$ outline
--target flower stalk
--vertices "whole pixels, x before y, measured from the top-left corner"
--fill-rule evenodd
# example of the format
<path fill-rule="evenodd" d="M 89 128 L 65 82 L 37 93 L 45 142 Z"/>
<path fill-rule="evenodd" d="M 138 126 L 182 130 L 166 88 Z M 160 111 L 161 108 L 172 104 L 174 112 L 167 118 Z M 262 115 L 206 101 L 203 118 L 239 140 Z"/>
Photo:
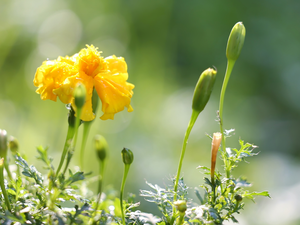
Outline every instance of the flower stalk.
<path fill-rule="evenodd" d="M 71 106 L 70 110 L 69 108 L 68 123 L 68 129 L 66 138 L 63 150 L 60 161 L 59 165 L 57 169 L 56 174 L 58 176 L 60 171 L 62 167 L 67 153 L 71 145 L 75 132 L 75 111 L 74 111 Z"/>
<path fill-rule="evenodd" d="M 90 121 L 84 121 L 83 126 L 83 134 L 81 146 L 80 153 L 80 167 L 83 172 L 84 168 L 84 156 L 85 148 L 87 140 L 91 126 L 94 120 Z M 96 116 L 96 112 L 98 105 L 98 103 L 99 99 L 96 91 L 94 87 L 93 91 L 92 100 L 92 106 L 93 112 Z"/>
<path fill-rule="evenodd" d="M 95 147 L 96 151 L 99 161 L 99 171 L 98 196 L 96 206 L 96 210 L 98 209 L 98 205 L 99 205 L 102 193 L 103 179 L 104 173 L 104 169 L 105 161 L 108 149 L 108 145 L 104 137 L 100 135 L 96 135 L 95 138 Z"/>
<path fill-rule="evenodd" d="M 189 136 L 192 129 L 200 113 L 202 112 L 206 105 L 210 97 L 216 77 L 217 71 L 211 68 L 209 68 L 202 72 L 202 73 L 199 78 L 195 88 L 193 97 L 192 106 L 192 114 L 186 131 L 184 139 L 180 157 L 178 168 L 175 181 L 174 188 L 174 194 L 173 201 L 175 202 L 177 199 L 177 194 L 179 179 L 183 161 Z M 173 212 L 171 224 L 173 224 L 175 220 L 176 216 L 176 210 L 174 206 L 173 208 Z"/>
<path fill-rule="evenodd" d="M 126 181 L 130 166 L 133 161 L 134 157 L 132 152 L 130 149 L 124 148 L 121 153 L 123 162 L 124 164 L 124 172 L 121 186 L 120 195 L 120 204 L 122 216 L 122 224 L 125 225 L 126 225 L 125 216 L 125 210 L 123 206 L 123 197 L 124 189 Z"/>
<path fill-rule="evenodd" d="M 244 43 L 246 32 L 245 28 L 242 22 L 237 22 L 232 29 L 228 39 L 226 51 L 227 62 L 227 66 L 224 79 L 222 86 L 220 97 L 219 111 L 219 115 L 220 131 L 222 135 L 222 155 L 224 159 L 224 163 L 226 170 L 226 177 L 230 179 L 230 169 L 228 163 L 228 161 L 226 155 L 226 147 L 224 131 L 223 120 L 223 109 L 225 94 L 228 82 L 233 69 L 234 65 L 240 54 Z"/>
<path fill-rule="evenodd" d="M 177 199 L 177 192 L 179 179 L 183 161 L 189 136 L 192 129 L 200 113 L 201 112 L 202 112 L 206 105 L 210 97 L 212 91 L 216 76 L 217 72 L 216 70 L 209 68 L 208 68 L 201 74 L 195 88 L 193 97 L 192 108 L 192 114 L 186 131 L 184 139 L 180 157 L 177 173 L 175 182 L 174 187 L 174 201 L 178 200 Z"/>
<path fill-rule="evenodd" d="M 75 106 L 77 110 L 75 119 L 75 123 L 74 138 L 70 147 L 68 151 L 68 155 L 65 167 L 63 173 L 64 175 L 66 171 L 73 156 L 75 149 L 77 141 L 78 133 L 78 129 L 81 123 L 81 117 L 82 109 L 85 103 L 86 95 L 86 90 L 84 85 L 80 83 L 79 84 L 74 91 L 74 96 Z"/>

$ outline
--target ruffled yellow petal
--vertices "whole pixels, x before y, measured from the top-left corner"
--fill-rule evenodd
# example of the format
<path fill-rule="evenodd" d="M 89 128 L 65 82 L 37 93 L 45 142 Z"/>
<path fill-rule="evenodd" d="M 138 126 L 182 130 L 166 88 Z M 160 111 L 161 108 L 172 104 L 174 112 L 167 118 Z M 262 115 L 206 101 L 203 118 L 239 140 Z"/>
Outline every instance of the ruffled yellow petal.
<path fill-rule="evenodd" d="M 74 62 L 73 62 L 67 58 L 60 57 L 56 60 L 50 61 L 44 61 L 42 65 L 37 69 L 34 80 L 33 81 L 34 85 L 39 88 L 35 91 L 40 94 L 41 94 L 41 99 L 45 100 L 48 99 L 55 101 L 56 101 L 57 96 L 53 93 L 53 90 L 59 88 L 61 84 L 67 77 L 71 76 L 76 73 L 73 66 Z"/>
<path fill-rule="evenodd" d="M 93 77 L 102 70 L 105 70 L 105 63 L 102 56 L 101 58 L 100 56 L 100 52 L 97 51 L 97 47 L 96 49 L 92 44 L 91 46 L 87 46 L 87 48 L 81 50 L 76 57 L 76 62 L 75 66 L 77 67 L 78 71 L 82 71 L 83 72 L 87 75 Z"/>
<path fill-rule="evenodd" d="M 104 120 L 109 119 L 114 119 L 114 114 L 121 111 L 126 107 L 128 108 L 128 111 L 134 111 L 130 105 L 131 98 L 133 94 L 133 91 L 134 85 L 127 82 L 126 81 L 128 77 L 127 70 L 127 66 L 123 58 L 118 58 L 113 56 L 106 59 L 109 70 L 105 73 L 101 73 L 94 77 L 95 81 L 95 87 L 98 94 L 102 102 L 102 110 L 104 115 L 99 118 Z"/>

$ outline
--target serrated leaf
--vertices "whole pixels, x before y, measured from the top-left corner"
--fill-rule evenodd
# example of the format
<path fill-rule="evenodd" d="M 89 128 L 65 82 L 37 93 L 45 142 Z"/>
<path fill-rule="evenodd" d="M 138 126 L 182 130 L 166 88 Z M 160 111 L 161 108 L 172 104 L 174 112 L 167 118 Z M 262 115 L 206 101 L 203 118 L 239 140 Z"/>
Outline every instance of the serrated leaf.
<path fill-rule="evenodd" d="M 15 191 L 11 189 L 6 189 L 7 192 L 12 195 L 16 196 L 17 195 Z"/>
<path fill-rule="evenodd" d="M 212 185 L 211 181 L 207 178 L 205 176 L 204 181 L 205 183 L 212 187 Z"/>

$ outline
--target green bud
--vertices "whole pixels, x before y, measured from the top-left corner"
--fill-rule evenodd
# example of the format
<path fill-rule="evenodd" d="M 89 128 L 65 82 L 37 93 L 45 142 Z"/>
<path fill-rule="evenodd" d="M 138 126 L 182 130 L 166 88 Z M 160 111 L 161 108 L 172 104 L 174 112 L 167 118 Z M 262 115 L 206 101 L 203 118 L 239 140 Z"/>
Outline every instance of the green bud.
<path fill-rule="evenodd" d="M 2 167 L 3 169 L 4 163 L 4 158 L 1 158 L 0 161 L 0 167 Z"/>
<path fill-rule="evenodd" d="M 186 201 L 182 200 L 178 200 L 174 202 L 174 204 L 179 212 L 182 213 L 184 213 L 187 209 Z"/>
<path fill-rule="evenodd" d="M 8 143 L 9 147 L 9 148 L 13 154 L 16 154 L 17 153 L 19 149 L 19 145 L 18 141 L 15 137 L 11 136 L 10 135 Z"/>
<path fill-rule="evenodd" d="M 96 135 L 95 138 L 95 147 L 97 155 L 100 160 L 100 161 L 104 161 L 106 157 L 107 154 L 108 146 L 106 139 L 102 136 L 100 135 Z"/>
<path fill-rule="evenodd" d="M 75 99 L 74 98 L 74 102 L 77 108 L 82 108 L 85 103 L 86 97 L 86 89 L 84 85 L 80 83 L 79 83 L 75 89 L 73 94 Z"/>
<path fill-rule="evenodd" d="M 244 43 L 246 32 L 246 30 L 242 22 L 237 22 L 232 29 L 228 39 L 227 45 L 226 54 L 228 60 L 232 60 L 236 61 L 238 58 L 242 49 Z"/>
<path fill-rule="evenodd" d="M 133 162 L 134 156 L 131 150 L 127 148 L 123 148 L 123 150 L 121 152 L 122 157 L 124 165 L 125 164 L 129 164 L 129 165 Z"/>
<path fill-rule="evenodd" d="M 242 197 L 242 196 L 237 194 L 237 195 L 234 196 L 234 197 L 237 202 L 241 202 L 243 198 Z"/>
<path fill-rule="evenodd" d="M 8 148 L 7 141 L 7 134 L 6 130 L 1 130 L 0 128 L 0 157 L 4 157 L 5 159 L 7 152 L 7 146 Z"/>
<path fill-rule="evenodd" d="M 209 68 L 202 72 L 202 73 L 199 78 L 195 88 L 194 93 L 192 105 L 192 109 L 200 113 L 205 107 L 210 97 L 216 77 L 217 71 L 211 68 Z"/>

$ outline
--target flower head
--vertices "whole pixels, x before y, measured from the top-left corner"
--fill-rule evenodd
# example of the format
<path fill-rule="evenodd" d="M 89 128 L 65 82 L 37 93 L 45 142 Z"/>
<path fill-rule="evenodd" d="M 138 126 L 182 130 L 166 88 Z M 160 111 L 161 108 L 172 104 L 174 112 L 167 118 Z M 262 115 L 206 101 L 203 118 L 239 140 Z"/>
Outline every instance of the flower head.
<path fill-rule="evenodd" d="M 35 86 L 38 87 L 36 93 L 40 94 L 42 100 L 50 99 L 51 100 L 56 101 L 57 97 L 65 104 L 72 104 L 72 106 L 76 112 L 76 107 L 74 101 L 73 91 L 80 83 L 84 85 L 86 89 L 86 99 L 82 111 L 81 119 L 85 121 L 92 121 L 95 117 L 92 107 L 92 101 L 93 87 L 95 89 L 102 102 L 102 108 L 103 114 L 100 118 L 104 120 L 109 119 L 114 119 L 114 114 L 121 111 L 127 106 L 128 112 L 134 111 L 130 104 L 130 103 L 133 92 L 134 85 L 127 82 L 128 76 L 127 69 L 127 65 L 123 57 L 110 56 L 106 58 L 101 57 L 100 54 L 93 45 L 89 46 L 87 44 L 87 48 L 82 49 L 80 52 L 70 57 L 59 57 L 55 60 L 44 61 L 42 65 L 37 70 L 33 81 Z"/>

